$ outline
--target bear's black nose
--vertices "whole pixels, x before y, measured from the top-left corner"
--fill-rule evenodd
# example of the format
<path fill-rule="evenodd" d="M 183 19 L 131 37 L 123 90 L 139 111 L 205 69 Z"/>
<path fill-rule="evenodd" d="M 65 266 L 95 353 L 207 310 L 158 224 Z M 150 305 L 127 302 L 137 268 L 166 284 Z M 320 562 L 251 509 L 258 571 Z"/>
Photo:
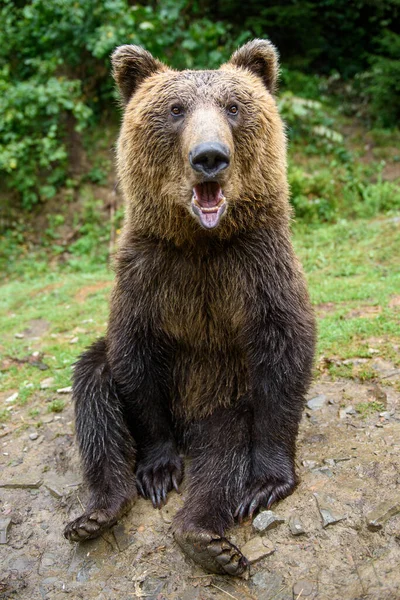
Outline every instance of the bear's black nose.
<path fill-rule="evenodd" d="M 230 158 L 230 152 L 228 147 L 221 143 L 217 142 L 207 142 L 196 145 L 189 153 L 189 160 L 193 169 L 208 176 L 214 176 L 229 166 Z"/>

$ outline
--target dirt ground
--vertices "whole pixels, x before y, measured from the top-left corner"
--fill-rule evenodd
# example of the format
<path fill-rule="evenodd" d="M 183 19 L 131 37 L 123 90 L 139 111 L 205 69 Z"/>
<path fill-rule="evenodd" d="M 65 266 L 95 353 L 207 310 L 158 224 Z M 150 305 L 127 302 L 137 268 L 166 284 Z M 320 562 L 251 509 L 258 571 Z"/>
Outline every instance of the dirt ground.
<path fill-rule="evenodd" d="M 251 544 L 265 549 L 266 556 L 252 563 L 249 580 L 207 574 L 185 557 L 174 542 L 170 530 L 171 519 L 183 501 L 185 495 L 170 494 L 167 505 L 160 511 L 155 510 L 141 498 L 126 517 L 102 538 L 78 545 L 67 542 L 62 535 L 64 525 L 81 512 L 85 499 L 73 433 L 73 410 L 70 400 L 62 413 L 46 415 L 40 427 L 21 428 L 21 416 L 14 410 L 11 420 L 0 430 L 0 598 L 37 599 L 93 599 L 104 600 L 144 598 L 155 600 L 206 600 L 210 599 L 295 600 L 311 599 L 326 600 L 400 600 L 400 394 L 393 385 L 399 374 L 391 365 L 382 364 L 380 386 L 348 380 L 332 381 L 324 375 L 315 383 L 309 395 L 311 402 L 304 413 L 298 445 L 298 467 L 301 483 L 293 495 L 273 507 L 275 514 L 284 521 L 274 528 L 260 533 L 249 523 L 233 528 L 228 536 L 240 547 L 255 539 Z M 378 398 L 385 408 L 382 412 L 357 412 L 354 407 L 368 405 Z M 293 525 L 294 516 L 305 533 L 297 535 Z"/>

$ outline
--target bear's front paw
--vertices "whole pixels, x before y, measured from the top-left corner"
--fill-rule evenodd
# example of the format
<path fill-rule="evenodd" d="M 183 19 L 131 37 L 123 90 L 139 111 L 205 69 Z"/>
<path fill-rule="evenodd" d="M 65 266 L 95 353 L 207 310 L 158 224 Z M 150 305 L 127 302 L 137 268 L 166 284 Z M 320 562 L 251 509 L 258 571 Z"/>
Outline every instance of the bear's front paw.
<path fill-rule="evenodd" d="M 64 530 L 64 537 L 69 540 L 75 542 L 80 542 L 98 537 L 106 530 L 113 526 L 118 520 L 122 516 L 131 508 L 133 501 L 133 499 L 122 499 L 107 508 L 95 508 L 88 510 L 79 517 L 67 525 Z"/>
<path fill-rule="evenodd" d="M 85 513 L 78 518 L 71 522 L 65 527 L 64 534 L 65 538 L 71 541 L 78 542 L 99 537 L 104 530 L 109 528 L 117 522 L 117 515 L 110 515 L 107 511 L 99 509 Z"/>
<path fill-rule="evenodd" d="M 254 512 L 261 508 L 269 509 L 275 502 L 288 496 L 294 491 L 297 483 L 294 477 L 286 481 L 280 481 L 256 482 L 247 489 L 240 503 L 235 512 L 234 516 L 241 523 L 247 517 L 252 518 Z"/>
<path fill-rule="evenodd" d="M 161 508 L 166 502 L 167 494 L 173 489 L 179 492 L 179 486 L 183 477 L 183 462 L 176 451 L 163 447 L 161 447 L 145 453 L 139 457 L 136 473 L 137 488 L 140 495 L 145 498 L 150 500 L 155 508 Z"/>

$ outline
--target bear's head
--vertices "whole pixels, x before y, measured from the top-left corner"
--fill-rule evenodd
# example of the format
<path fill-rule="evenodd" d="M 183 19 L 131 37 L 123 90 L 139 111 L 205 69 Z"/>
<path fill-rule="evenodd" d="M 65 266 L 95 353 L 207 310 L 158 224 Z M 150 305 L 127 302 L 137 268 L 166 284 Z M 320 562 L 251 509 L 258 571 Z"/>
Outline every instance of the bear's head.
<path fill-rule="evenodd" d="M 118 47 L 112 56 L 113 72 L 124 107 L 123 121 L 117 151 L 117 162 L 119 178 L 127 204 L 127 225 L 135 231 L 172 240 L 177 244 L 207 236 L 226 239 L 239 232 L 272 225 L 288 220 L 289 210 L 286 171 L 286 148 L 284 130 L 274 98 L 278 69 L 277 52 L 272 44 L 264 40 L 253 40 L 242 47 L 218 70 L 189 70 L 178 72 L 167 67 L 142 48 L 129 45 Z"/>

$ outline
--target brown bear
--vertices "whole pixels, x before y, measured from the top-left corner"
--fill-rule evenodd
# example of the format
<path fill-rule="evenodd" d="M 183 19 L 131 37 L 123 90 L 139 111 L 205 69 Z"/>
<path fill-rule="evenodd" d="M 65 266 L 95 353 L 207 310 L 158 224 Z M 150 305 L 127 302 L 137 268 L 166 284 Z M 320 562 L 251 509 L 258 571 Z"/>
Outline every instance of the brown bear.
<path fill-rule="evenodd" d="M 116 261 L 116 279 L 107 334 L 84 353 L 76 365 L 73 386 L 76 415 L 76 433 L 90 495 L 86 512 L 66 527 L 64 536 L 75 541 L 96 537 L 126 511 L 138 493 L 160 508 L 172 488 L 178 489 L 183 476 L 182 453 L 190 457 L 185 504 L 174 520 L 174 537 L 187 554 L 209 571 L 239 575 L 247 569 L 246 557 L 223 536 L 227 528 L 293 492 L 297 482 L 294 465 L 296 436 L 311 375 L 315 338 L 314 319 L 303 275 L 291 244 L 284 128 L 274 98 L 278 65 L 276 49 L 266 40 L 254 40 L 241 48 L 218 70 L 174 72 L 141 48 L 127 45 L 117 48 L 112 58 L 114 76 L 125 106 L 117 153 L 118 173 L 126 203 L 126 218 Z"/>

